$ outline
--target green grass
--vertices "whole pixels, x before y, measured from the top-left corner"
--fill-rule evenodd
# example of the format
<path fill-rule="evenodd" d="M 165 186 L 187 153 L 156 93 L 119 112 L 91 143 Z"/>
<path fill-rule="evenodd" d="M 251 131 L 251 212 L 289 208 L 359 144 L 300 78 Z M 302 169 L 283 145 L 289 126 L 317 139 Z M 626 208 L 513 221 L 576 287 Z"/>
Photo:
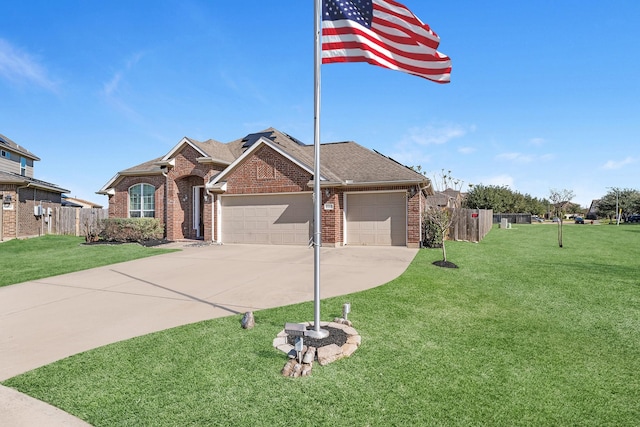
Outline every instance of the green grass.
<path fill-rule="evenodd" d="M 111 245 L 83 245 L 85 239 L 80 237 L 48 235 L 42 237 L 20 240 L 11 240 L 0 244 L 0 287 L 8 285 L 87 269 L 150 256 L 169 252 L 173 250 L 143 247 L 137 244 Z"/>
<path fill-rule="evenodd" d="M 342 302 L 351 301 L 351 318 L 362 337 L 362 346 L 350 357 L 323 367 L 315 365 L 312 377 L 292 379 L 279 376 L 286 357 L 271 347 L 271 341 L 287 322 L 310 320 L 313 316 L 312 302 L 256 312 L 256 327 L 248 331 L 240 328 L 240 316 L 217 319 L 168 330 L 93 350 L 10 379 L 4 383 L 79 416 L 95 426 L 320 425 L 390 426 L 394 425 L 607 426 L 628 426 L 640 424 L 640 226 L 565 226 L 563 249 L 557 247 L 555 225 L 516 225 L 510 230 L 494 229 L 481 244 L 447 242 L 448 259 L 460 265 L 459 269 L 440 269 L 430 263 L 441 258 L 440 250 L 421 250 L 405 273 L 396 280 L 376 289 L 322 301 L 323 318 L 330 319 L 340 314 Z"/>

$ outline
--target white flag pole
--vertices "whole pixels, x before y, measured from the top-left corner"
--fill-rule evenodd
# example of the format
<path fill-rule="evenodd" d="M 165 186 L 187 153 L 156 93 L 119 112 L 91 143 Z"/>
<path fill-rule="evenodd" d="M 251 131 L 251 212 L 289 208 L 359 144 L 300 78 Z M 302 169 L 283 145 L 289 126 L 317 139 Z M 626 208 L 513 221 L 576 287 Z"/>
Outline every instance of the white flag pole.
<path fill-rule="evenodd" d="M 320 85 L 321 53 L 321 28 L 322 0 L 315 0 L 314 5 L 314 79 L 314 173 L 313 180 L 314 184 L 313 193 L 314 207 L 313 230 L 314 266 L 314 326 L 313 330 L 307 331 L 306 335 L 315 338 L 324 338 L 328 336 L 329 332 L 320 328 L 320 264 L 321 234 L 321 208 L 320 173 Z"/>

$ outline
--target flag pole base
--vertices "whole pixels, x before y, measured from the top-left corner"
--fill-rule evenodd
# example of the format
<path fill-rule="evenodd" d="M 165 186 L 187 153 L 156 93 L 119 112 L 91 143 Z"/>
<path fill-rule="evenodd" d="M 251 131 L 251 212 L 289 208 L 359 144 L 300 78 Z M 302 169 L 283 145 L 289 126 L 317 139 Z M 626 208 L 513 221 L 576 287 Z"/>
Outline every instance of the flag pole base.
<path fill-rule="evenodd" d="M 329 336 L 329 331 L 324 329 L 320 329 L 316 330 L 317 329 L 313 329 L 305 331 L 305 336 L 308 337 L 315 339 L 323 339 Z"/>

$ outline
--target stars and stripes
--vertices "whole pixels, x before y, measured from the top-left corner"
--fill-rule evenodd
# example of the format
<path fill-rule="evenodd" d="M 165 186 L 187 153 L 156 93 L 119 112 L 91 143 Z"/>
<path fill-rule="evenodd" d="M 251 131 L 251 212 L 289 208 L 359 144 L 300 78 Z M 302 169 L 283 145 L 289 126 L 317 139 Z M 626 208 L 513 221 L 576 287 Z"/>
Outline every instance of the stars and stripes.
<path fill-rule="evenodd" d="M 322 11 L 322 63 L 349 62 L 363 62 L 408 73 L 440 83 L 450 82 L 451 59 L 438 51 L 439 37 L 407 8 L 394 0 L 323 0 Z"/>

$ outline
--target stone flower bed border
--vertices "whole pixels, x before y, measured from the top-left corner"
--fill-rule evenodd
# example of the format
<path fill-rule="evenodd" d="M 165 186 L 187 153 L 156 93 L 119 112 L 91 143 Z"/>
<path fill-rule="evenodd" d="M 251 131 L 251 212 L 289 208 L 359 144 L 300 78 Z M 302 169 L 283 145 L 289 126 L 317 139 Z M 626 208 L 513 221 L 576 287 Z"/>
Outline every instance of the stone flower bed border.
<path fill-rule="evenodd" d="M 353 327 L 344 324 L 333 322 L 321 322 L 321 327 L 329 327 L 343 330 L 347 336 L 347 340 L 345 344 L 341 346 L 334 344 L 327 345 L 316 349 L 316 357 L 320 365 L 323 366 L 345 357 L 349 357 L 361 345 L 361 337 Z M 288 335 L 283 329 L 273 341 L 273 347 L 285 353 L 290 357 L 295 357 L 296 353 L 294 347 L 288 343 Z M 302 324 L 308 327 L 313 325 L 313 322 L 303 322 Z M 304 353 L 307 350 L 305 345 Z"/>

